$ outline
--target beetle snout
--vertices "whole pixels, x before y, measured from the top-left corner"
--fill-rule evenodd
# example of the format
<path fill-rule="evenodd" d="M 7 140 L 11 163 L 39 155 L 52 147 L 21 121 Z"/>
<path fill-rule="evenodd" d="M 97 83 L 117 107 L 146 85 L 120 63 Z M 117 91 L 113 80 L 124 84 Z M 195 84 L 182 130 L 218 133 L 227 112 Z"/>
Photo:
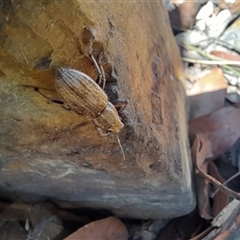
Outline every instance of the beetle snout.
<path fill-rule="evenodd" d="M 124 125 L 120 120 L 119 118 L 118 121 L 110 128 L 107 130 L 117 133 L 119 133 L 124 126 Z"/>

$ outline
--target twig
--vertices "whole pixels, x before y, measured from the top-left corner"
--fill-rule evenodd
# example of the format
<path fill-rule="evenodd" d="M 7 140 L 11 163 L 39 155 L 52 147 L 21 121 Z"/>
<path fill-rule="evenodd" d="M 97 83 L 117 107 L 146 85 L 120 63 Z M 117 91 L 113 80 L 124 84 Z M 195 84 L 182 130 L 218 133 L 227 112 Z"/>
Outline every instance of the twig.
<path fill-rule="evenodd" d="M 225 185 L 231 181 L 235 178 L 240 175 L 240 171 L 238 172 L 232 176 L 223 183 L 223 185 Z M 219 190 L 218 188 L 211 196 L 212 198 L 216 195 Z"/>
<path fill-rule="evenodd" d="M 216 65 L 233 65 L 240 66 L 240 61 L 223 60 L 219 61 L 217 60 L 213 60 L 197 59 L 185 57 L 182 57 L 182 60 L 186 62 L 195 63 L 205 64 Z"/>
<path fill-rule="evenodd" d="M 207 236 L 207 235 L 215 229 L 216 229 L 216 227 L 211 225 L 212 226 L 210 226 L 202 232 L 194 237 L 193 237 L 188 240 L 200 240 Z"/>
<path fill-rule="evenodd" d="M 207 174 L 203 172 L 199 169 L 198 168 L 199 173 L 198 174 L 205 178 L 216 187 L 221 191 L 225 193 L 227 195 L 235 199 L 240 200 L 240 193 L 238 193 L 230 189 L 214 178 L 208 174 Z"/>
<path fill-rule="evenodd" d="M 219 58 L 207 53 L 196 47 L 186 43 L 187 42 L 183 41 L 182 47 L 184 47 L 184 48 L 192 50 L 198 53 L 203 56 L 208 58 L 212 60 L 222 61 L 226 61 L 223 59 Z M 223 67 L 223 68 L 230 71 L 236 75 L 236 76 L 240 77 L 240 72 L 235 69 L 235 68 L 225 64 L 221 66 Z"/>

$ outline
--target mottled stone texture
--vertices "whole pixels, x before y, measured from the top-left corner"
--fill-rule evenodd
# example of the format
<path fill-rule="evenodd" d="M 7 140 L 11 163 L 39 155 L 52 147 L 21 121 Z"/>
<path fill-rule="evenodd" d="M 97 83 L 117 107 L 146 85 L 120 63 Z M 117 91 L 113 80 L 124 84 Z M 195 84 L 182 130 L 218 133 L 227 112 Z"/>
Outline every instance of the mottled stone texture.
<path fill-rule="evenodd" d="M 109 209 L 121 216 L 145 218 L 167 218 L 186 214 L 194 208 L 195 202 L 192 186 L 191 173 L 186 124 L 185 98 L 182 69 L 178 50 L 169 26 L 167 14 L 160 1 L 141 1 L 137 2 L 117 1 L 82 1 L 78 0 L 56 1 L 2 0 L 0 8 L 0 160 L 0 185 L 1 195 L 6 198 L 34 201 L 41 199 L 52 199 L 63 201 L 73 201 L 76 206 L 103 208 Z M 103 55 L 101 62 L 106 74 L 107 83 L 105 89 L 111 101 L 121 98 L 129 101 L 126 111 L 120 114 L 125 125 L 119 136 L 126 158 L 124 162 L 116 134 L 109 137 L 99 137 L 92 122 L 89 122 L 85 116 L 80 116 L 49 100 L 36 91 L 36 87 L 46 96 L 51 99 L 60 100 L 54 85 L 52 69 L 57 66 L 65 66 L 77 69 L 97 80 L 97 72 L 89 56 L 89 45 L 92 41 L 93 55 L 97 58 L 102 51 Z"/>

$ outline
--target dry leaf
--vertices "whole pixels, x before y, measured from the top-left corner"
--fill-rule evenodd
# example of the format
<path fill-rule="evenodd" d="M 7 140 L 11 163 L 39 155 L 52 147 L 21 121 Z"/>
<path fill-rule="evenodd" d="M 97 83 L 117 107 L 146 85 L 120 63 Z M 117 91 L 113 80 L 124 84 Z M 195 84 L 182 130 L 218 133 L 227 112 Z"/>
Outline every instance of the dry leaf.
<path fill-rule="evenodd" d="M 210 73 L 206 75 L 201 79 L 197 81 L 194 85 L 187 93 L 189 99 L 190 105 L 190 119 L 191 119 L 205 115 L 211 113 L 216 110 L 222 108 L 224 105 L 225 98 L 227 86 L 222 70 L 219 68 L 214 68 Z"/>
<path fill-rule="evenodd" d="M 240 194 L 233 191 L 224 185 L 216 179 L 210 175 L 208 173 L 209 158 L 213 157 L 212 156 L 211 149 L 211 144 L 210 140 L 212 136 L 212 133 L 207 133 L 201 134 L 202 133 L 198 134 L 197 135 L 193 145 L 192 152 L 192 158 L 194 163 L 196 167 L 197 177 L 197 182 L 205 181 L 204 182 L 202 189 L 201 188 L 197 188 L 198 194 L 198 202 L 200 214 L 203 218 L 209 219 L 211 218 L 211 214 L 209 204 L 209 195 L 208 191 L 209 183 L 213 184 L 214 186 L 227 195 L 233 198 L 240 199 Z"/>
<path fill-rule="evenodd" d="M 208 133 L 208 138 L 212 145 L 212 150 L 213 158 L 215 158 L 229 149 L 230 149 L 240 136 L 240 109 L 232 107 L 225 107 L 211 114 L 194 119 L 189 122 L 189 129 L 190 135 L 195 135 L 198 133 Z"/>
<path fill-rule="evenodd" d="M 195 17 L 197 14 L 200 4 L 200 2 L 196 1 L 188 1 L 174 0 L 170 2 L 172 2 L 178 5 L 179 2 L 179 7 L 169 12 L 169 15 L 171 24 L 174 28 L 181 29 L 188 29 L 193 27 L 195 21 Z"/>
<path fill-rule="evenodd" d="M 179 217 L 172 220 L 163 228 L 160 231 L 157 236 L 154 240 L 165 240 L 169 239 L 174 240 L 182 240 L 189 239 L 199 233 L 204 229 L 206 225 L 206 221 L 199 216 L 199 213 L 197 207 L 195 210 L 188 214 L 184 216 Z"/>
<path fill-rule="evenodd" d="M 65 240 L 96 240 L 94 239 L 101 240 L 127 240 L 128 236 L 128 234 L 127 230 L 123 224 L 120 220 L 114 217 L 110 217 L 108 218 L 92 222 L 82 227 L 75 232 L 64 239 Z"/>
<path fill-rule="evenodd" d="M 233 52 L 227 51 L 221 50 L 223 51 L 218 50 L 214 50 L 210 52 L 212 53 L 211 54 L 217 57 L 228 60 L 235 61 L 240 61 L 240 56 Z"/>
<path fill-rule="evenodd" d="M 208 168 L 208 161 L 206 161 L 206 159 L 211 157 L 212 156 L 211 151 L 211 144 L 205 134 L 198 134 L 196 138 L 195 139 L 192 149 L 192 160 L 196 167 L 196 170 L 201 172 L 205 174 L 207 174 Z M 203 178 L 201 175 L 197 175 L 196 178 L 197 189 L 198 195 L 197 193 L 198 199 L 199 213 L 202 218 L 208 219 L 212 219 L 211 210 L 209 204 L 209 181 L 207 178 Z"/>
<path fill-rule="evenodd" d="M 219 181 L 213 177 L 208 174 L 208 167 L 209 161 L 206 160 L 210 158 L 213 159 L 223 153 L 231 147 L 236 141 L 240 135 L 240 109 L 232 107 L 228 107 L 217 111 L 209 115 L 198 118 L 190 121 L 189 124 L 190 133 L 197 134 L 192 150 L 192 157 L 195 164 L 196 168 L 199 172 L 197 178 L 198 190 L 198 198 L 200 213 L 202 217 L 207 219 L 211 218 L 211 213 L 209 205 L 209 181 L 213 184 L 223 192 L 229 196 L 235 198 L 239 198 L 240 195 L 231 190 L 225 186 Z M 213 211 L 218 212 L 226 203 L 226 199 L 221 196 L 221 201 L 220 199 L 221 206 L 214 206 L 217 208 Z"/>

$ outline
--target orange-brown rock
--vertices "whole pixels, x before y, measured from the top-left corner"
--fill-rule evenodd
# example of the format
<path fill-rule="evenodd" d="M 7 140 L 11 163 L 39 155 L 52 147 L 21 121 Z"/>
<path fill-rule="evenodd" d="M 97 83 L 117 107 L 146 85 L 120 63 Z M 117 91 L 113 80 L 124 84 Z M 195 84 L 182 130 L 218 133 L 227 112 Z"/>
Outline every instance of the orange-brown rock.
<path fill-rule="evenodd" d="M 4 0 L 0 9 L 1 32 L 0 37 L 0 126 L 0 189 L 2 197 L 27 201 L 38 200 L 43 198 L 75 202 L 79 206 L 96 207 L 109 209 L 121 216 L 147 218 L 161 218 L 172 217 L 188 213 L 195 207 L 194 194 L 192 188 L 191 172 L 186 125 L 185 98 L 181 63 L 179 53 L 170 28 L 167 13 L 160 1 L 129 2 L 123 1 L 52 1 Z M 85 117 L 76 114 L 49 100 L 40 93 L 51 99 L 60 100 L 54 84 L 52 69 L 59 66 L 70 67 L 83 72 L 96 81 L 98 73 L 89 55 L 89 47 L 92 42 L 92 55 L 97 59 L 102 54 L 101 63 L 105 71 L 107 81 L 105 90 L 111 102 L 119 98 L 130 101 L 127 107 L 120 115 L 125 126 L 118 135 L 126 158 L 125 162 L 116 135 L 101 137 L 97 134 L 94 124 Z"/>

